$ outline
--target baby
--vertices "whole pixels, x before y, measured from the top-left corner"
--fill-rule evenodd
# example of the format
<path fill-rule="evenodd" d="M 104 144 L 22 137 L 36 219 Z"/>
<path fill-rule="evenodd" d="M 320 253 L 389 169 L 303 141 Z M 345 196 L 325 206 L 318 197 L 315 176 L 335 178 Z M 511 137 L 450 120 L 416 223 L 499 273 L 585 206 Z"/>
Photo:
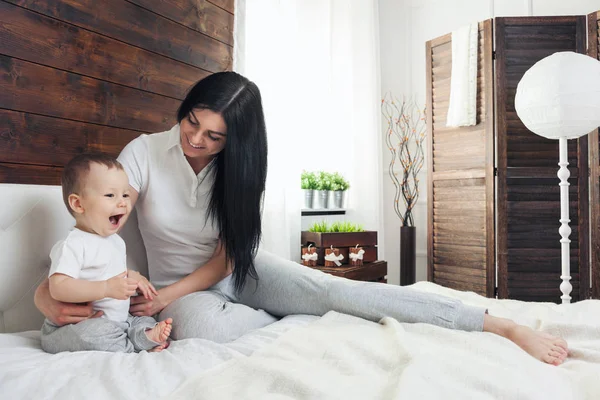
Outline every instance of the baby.
<path fill-rule="evenodd" d="M 103 311 L 104 316 L 61 327 L 46 319 L 41 331 L 41 346 L 48 353 L 92 350 L 118 352 L 160 351 L 166 348 L 172 325 L 171 318 L 157 323 L 152 317 L 136 317 L 129 315 L 130 297 L 138 291 L 149 299 L 158 294 L 152 284 L 138 272 L 126 269 L 126 245 L 117 233 L 125 223 L 131 211 L 128 178 L 121 164 L 114 158 L 101 154 L 83 154 L 75 157 L 65 166 L 62 178 L 63 199 L 70 213 L 74 216 L 76 224 L 65 239 L 55 244 L 50 253 L 51 263 L 49 275 L 50 294 L 56 300 L 72 303 L 92 302 L 94 309 Z"/>

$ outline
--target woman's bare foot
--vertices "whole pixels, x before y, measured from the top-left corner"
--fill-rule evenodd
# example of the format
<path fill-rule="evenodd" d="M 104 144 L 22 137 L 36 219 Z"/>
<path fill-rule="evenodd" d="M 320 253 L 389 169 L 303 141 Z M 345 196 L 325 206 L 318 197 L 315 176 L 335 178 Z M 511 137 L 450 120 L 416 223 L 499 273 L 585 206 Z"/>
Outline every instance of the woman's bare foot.
<path fill-rule="evenodd" d="M 172 318 L 167 318 L 167 319 L 156 324 L 152 329 L 146 330 L 146 335 L 149 339 L 153 341 L 162 344 L 152 350 L 159 351 L 167 347 L 166 342 L 171 332 L 172 328 Z M 158 350 L 158 347 L 164 346 L 162 349 Z"/>
<path fill-rule="evenodd" d="M 494 333 L 504 337 L 512 341 L 536 359 L 552 365 L 560 365 L 568 357 L 568 348 L 567 344 L 564 340 L 542 332 L 537 332 L 528 327 L 517 324 L 510 320 L 491 316 L 486 313 L 484 321 L 484 331 Z"/>
<path fill-rule="evenodd" d="M 568 349 L 567 344 L 564 340 L 542 332 L 537 332 L 528 327 L 520 325 L 516 325 L 513 329 L 509 331 L 507 338 L 518 345 L 531 355 L 536 358 L 549 364 L 556 365 L 562 364 L 568 356 Z"/>

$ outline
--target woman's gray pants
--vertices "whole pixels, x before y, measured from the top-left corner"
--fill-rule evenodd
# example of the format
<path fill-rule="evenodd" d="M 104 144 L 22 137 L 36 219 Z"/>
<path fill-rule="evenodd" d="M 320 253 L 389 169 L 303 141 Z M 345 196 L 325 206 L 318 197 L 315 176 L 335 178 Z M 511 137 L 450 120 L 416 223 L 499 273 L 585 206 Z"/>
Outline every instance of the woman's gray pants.
<path fill-rule="evenodd" d="M 189 338 L 202 338 L 221 343 L 232 341 L 249 331 L 263 327 L 274 322 L 280 317 L 295 314 L 323 315 L 331 310 L 375 321 L 387 316 L 392 317 L 401 322 L 434 324 L 446 328 L 470 331 L 482 331 L 485 309 L 465 305 L 460 301 L 395 285 L 354 281 L 330 275 L 282 258 L 264 251 L 259 251 L 255 259 L 255 265 L 259 278 L 258 282 L 248 276 L 246 285 L 240 294 L 235 295 L 231 275 L 207 290 L 190 294 L 173 302 L 160 313 L 159 320 L 173 318 L 172 338 L 178 340 Z"/>

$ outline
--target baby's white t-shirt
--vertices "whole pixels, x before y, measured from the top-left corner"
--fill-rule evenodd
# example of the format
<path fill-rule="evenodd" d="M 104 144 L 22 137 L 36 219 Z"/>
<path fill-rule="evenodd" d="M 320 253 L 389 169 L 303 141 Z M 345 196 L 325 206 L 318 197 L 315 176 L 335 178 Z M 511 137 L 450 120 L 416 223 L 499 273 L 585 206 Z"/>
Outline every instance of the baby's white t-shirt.
<path fill-rule="evenodd" d="M 212 256 L 218 243 L 219 232 L 212 220 L 207 218 L 207 210 L 214 180 L 214 172 L 210 164 L 196 175 L 184 155 L 181 145 L 179 125 L 175 125 L 170 131 L 148 135 L 142 135 L 130 142 L 122 151 L 118 158 L 127 173 L 130 185 L 140 194 L 135 207 L 137 212 L 139 229 L 143 239 L 147 255 L 149 278 L 157 288 L 167 286 L 183 278 L 204 265 Z"/>
<path fill-rule="evenodd" d="M 89 281 L 99 281 L 106 280 L 126 271 L 126 247 L 122 238 L 117 234 L 104 237 L 73 228 L 65 239 L 55 244 L 50 253 L 51 263 L 49 277 L 56 273 L 60 273 L 74 278 Z M 105 298 L 92 303 L 94 310 L 100 310 L 104 312 L 104 317 L 114 321 L 125 322 L 128 317 L 130 301 Z"/>

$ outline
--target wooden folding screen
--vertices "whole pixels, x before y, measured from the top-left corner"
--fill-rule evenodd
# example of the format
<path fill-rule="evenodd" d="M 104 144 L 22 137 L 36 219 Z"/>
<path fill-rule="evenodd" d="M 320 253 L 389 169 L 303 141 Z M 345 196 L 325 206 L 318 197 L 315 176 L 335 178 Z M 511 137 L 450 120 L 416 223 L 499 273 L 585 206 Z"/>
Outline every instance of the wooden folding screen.
<path fill-rule="evenodd" d="M 592 281 L 592 298 L 600 298 L 600 161 L 599 152 L 600 154 L 599 132 L 597 128 L 594 132 L 589 135 L 590 155 L 590 192 L 591 216 L 590 220 L 591 228 L 591 259 Z M 588 14 L 588 55 L 600 60 L 600 11 Z"/>
<path fill-rule="evenodd" d="M 479 48 L 477 98 L 477 125 L 471 127 L 451 128 L 445 127 L 450 91 L 450 77 L 452 57 L 450 33 L 427 43 L 428 151 L 428 215 L 428 279 L 452 288 L 474 291 L 483 295 L 494 296 L 494 240 L 493 111 L 492 24 L 490 19 L 479 24 Z"/>
<path fill-rule="evenodd" d="M 545 139 L 527 130 L 516 114 L 514 100 L 517 85 L 524 73 L 539 60 L 558 51 L 576 51 L 584 54 L 586 46 L 586 21 L 584 16 L 570 17 L 523 17 L 495 19 L 496 77 L 497 196 L 498 274 L 498 297 L 540 301 L 559 301 L 560 294 L 561 249 L 559 243 L 560 196 L 557 176 L 559 151 L 558 141 Z M 570 198 L 571 254 L 572 297 L 574 301 L 589 295 L 588 237 L 588 153 L 587 136 L 581 139 L 569 141 Z"/>
<path fill-rule="evenodd" d="M 542 138 L 527 130 L 516 114 L 514 100 L 517 85 L 526 70 L 539 60 L 558 51 L 586 52 L 586 16 L 569 17 L 531 17 L 495 18 L 493 30 L 491 21 L 480 22 L 479 43 L 477 126 L 448 129 L 445 125 L 450 89 L 451 59 L 451 34 L 427 42 L 427 99 L 429 136 L 428 279 L 448 287 L 470 290 L 493 297 L 496 284 L 498 298 L 559 302 L 561 262 L 558 228 L 560 215 L 559 181 L 556 175 L 558 168 L 558 142 Z M 598 135 L 596 131 L 591 147 L 592 169 L 588 170 L 588 137 L 569 142 L 571 254 L 572 297 L 574 301 L 589 297 L 590 276 L 589 261 L 589 195 L 588 172 L 592 177 L 592 237 L 594 271 L 600 270 L 600 214 L 599 203 L 600 167 L 598 159 Z M 589 36 L 598 57 L 598 12 L 589 16 Z M 600 274 L 595 272 L 593 280 L 596 289 L 600 283 Z M 495 53 L 492 52 L 492 36 L 495 42 Z M 498 279 L 495 283 L 496 264 Z"/>

